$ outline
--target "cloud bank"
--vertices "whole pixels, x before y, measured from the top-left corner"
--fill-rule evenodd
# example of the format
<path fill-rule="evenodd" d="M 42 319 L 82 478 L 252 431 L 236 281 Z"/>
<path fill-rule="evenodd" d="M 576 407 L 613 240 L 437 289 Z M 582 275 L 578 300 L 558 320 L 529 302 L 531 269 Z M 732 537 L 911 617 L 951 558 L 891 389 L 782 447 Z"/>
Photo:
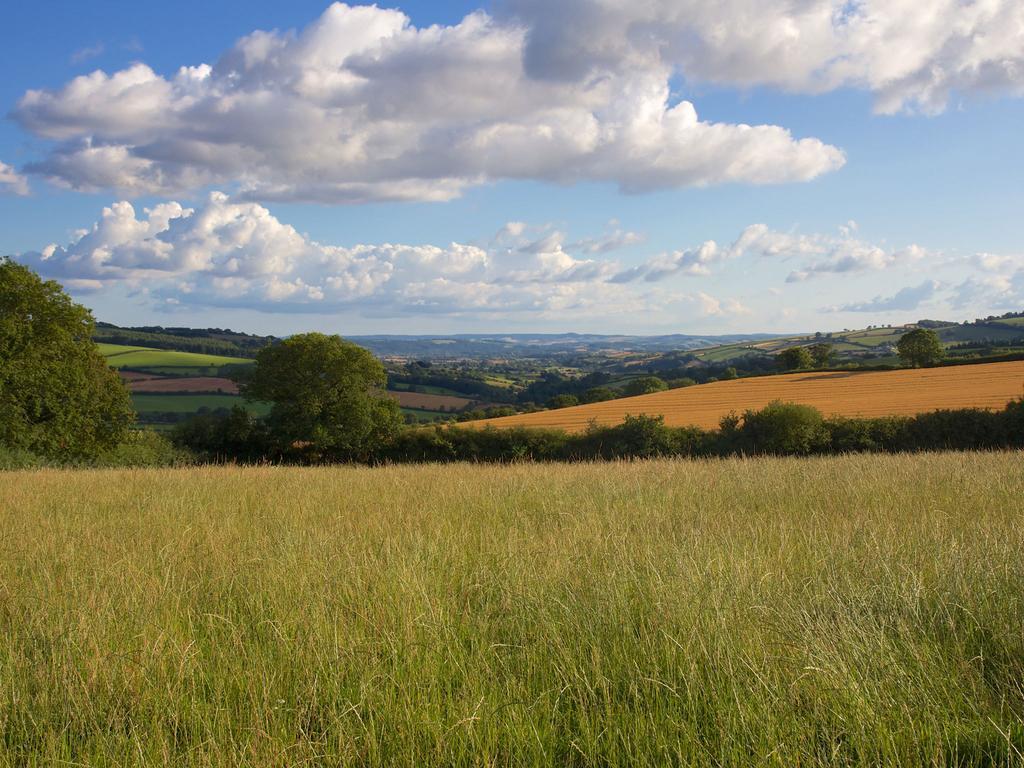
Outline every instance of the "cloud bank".
<path fill-rule="evenodd" d="M 878 113 L 914 110 L 932 114 L 945 110 L 955 94 L 1024 95 L 1024 5 L 1017 0 L 721 0 L 558 0 L 509 0 L 514 13 L 529 28 L 525 67 L 533 76 L 560 81 L 581 81 L 607 68 L 671 67 L 689 80 L 742 88 L 766 86 L 810 94 L 855 87 L 875 94 Z"/>
<path fill-rule="evenodd" d="M 720 315 L 738 308 L 740 304 L 698 292 L 643 293 L 609 282 L 620 267 L 616 261 L 572 256 L 563 247 L 564 234 L 554 231 L 531 241 L 525 224 L 510 224 L 486 247 L 456 243 L 445 246 L 390 244 L 339 246 L 317 243 L 280 221 L 259 203 L 234 201 L 217 191 L 196 209 L 173 201 L 138 212 L 127 200 L 108 206 L 93 227 L 77 232 L 71 243 L 17 255 L 18 260 L 78 291 L 97 291 L 118 285 L 143 294 L 160 307 L 243 307 L 267 311 L 319 313 L 354 310 L 368 316 L 440 315 L 509 316 L 519 313 L 558 317 L 647 312 L 672 303 L 684 307 L 695 316 Z"/>
<path fill-rule="evenodd" d="M 272 312 L 323 314 L 351 312 L 367 317 L 429 316 L 574 320 L 628 316 L 731 319 L 752 313 L 748 298 L 714 295 L 717 289 L 733 284 L 730 268 L 744 273 L 777 261 L 792 262 L 800 278 L 786 291 L 837 292 L 837 280 L 820 288 L 800 287 L 805 281 L 893 272 L 885 281 L 904 280 L 922 265 L 951 274 L 949 279 L 929 279 L 868 300 L 835 304 L 820 311 L 881 314 L 912 311 L 927 302 L 945 301 L 948 306 L 992 310 L 1024 305 L 1024 258 L 983 253 L 956 259 L 915 245 L 893 249 L 864 241 L 851 221 L 833 234 L 773 230 L 765 224 L 750 224 L 731 243 L 711 241 L 626 262 L 612 252 L 636 246 L 644 237 L 612 223 L 604 234 L 572 241 L 562 231 L 510 221 L 486 243 L 333 245 L 317 242 L 278 219 L 264 205 L 215 192 L 194 208 L 171 200 L 139 211 L 127 200 L 109 205 L 91 227 L 76 232 L 68 243 L 14 255 L 16 259 L 82 293 L 119 288 L 155 308 L 238 308 Z M 763 285 L 764 311 L 777 311 L 782 290 Z"/>
<path fill-rule="evenodd" d="M 734 182 L 760 184 L 806 181 L 843 165 L 843 152 L 815 138 L 795 138 L 784 127 L 702 121 L 691 101 L 674 101 L 669 94 L 674 62 L 625 52 L 606 61 L 591 56 L 585 78 L 558 78 L 535 72 L 538 40 L 544 38 L 545 14 L 499 19 L 475 11 L 456 25 L 416 28 L 401 11 L 335 3 L 301 32 L 257 31 L 239 40 L 213 64 L 186 65 L 167 77 L 141 62 L 111 74 L 98 70 L 52 90 L 30 90 L 20 99 L 12 115 L 27 131 L 56 143 L 47 156 L 26 169 L 75 190 L 115 189 L 129 195 L 178 193 L 211 185 L 237 188 L 250 199 L 356 203 L 368 201 L 449 200 L 471 186 L 501 179 L 534 179 L 566 184 L 582 181 L 612 182 L 627 192 Z"/>

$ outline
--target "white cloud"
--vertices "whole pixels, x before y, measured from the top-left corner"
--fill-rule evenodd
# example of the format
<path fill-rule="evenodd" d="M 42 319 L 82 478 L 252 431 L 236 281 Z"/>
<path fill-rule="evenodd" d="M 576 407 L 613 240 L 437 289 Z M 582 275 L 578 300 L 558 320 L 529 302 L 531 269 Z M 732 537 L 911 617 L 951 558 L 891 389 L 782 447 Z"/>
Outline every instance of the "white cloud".
<path fill-rule="evenodd" d="M 877 296 L 870 301 L 846 304 L 832 309 L 831 311 L 842 312 L 873 313 L 895 311 L 909 311 L 917 309 L 920 305 L 935 297 L 942 284 L 933 280 L 927 280 L 916 286 L 909 286 L 902 289 L 890 296 Z"/>
<path fill-rule="evenodd" d="M 27 179 L 24 175 L 20 174 L 12 167 L 0 161 L 0 194 L 5 193 L 10 193 L 15 195 L 24 196 L 29 195 L 29 187 Z"/>
<path fill-rule="evenodd" d="M 399 11 L 336 3 L 301 32 L 255 32 L 241 39 L 213 65 L 184 66 L 167 78 L 141 62 L 111 74 L 99 71 L 75 78 L 57 90 L 28 90 L 13 112 L 23 127 L 58 144 L 29 170 L 77 190 L 116 189 L 132 194 L 178 192 L 213 184 L 235 185 L 251 199 L 297 199 L 351 204 L 368 200 L 448 200 L 473 185 L 501 179 L 536 179 L 567 183 L 584 180 L 613 182 L 628 192 L 732 182 L 763 184 L 804 181 L 842 166 L 843 152 L 814 138 L 795 139 L 785 128 L 771 125 L 748 126 L 701 121 L 692 103 L 669 99 L 673 64 L 628 56 L 589 65 L 587 78 L 571 81 L 532 76 L 530 67 L 537 37 L 527 25 L 544 20 L 496 20 L 479 11 L 455 25 L 417 28 Z"/>
<path fill-rule="evenodd" d="M 101 41 L 93 45 L 82 47 L 72 53 L 69 59 L 72 64 L 79 64 L 103 54 L 105 50 L 105 46 Z"/>
<path fill-rule="evenodd" d="M 797 92 L 816 93 L 846 87 L 860 88 L 875 94 L 877 111 L 887 113 L 913 108 L 930 114 L 944 110 L 955 93 L 1024 95 L 1024 5 L 1018 0 L 755 0 L 558 0 L 509 0 L 514 11 L 530 29 L 526 51 L 527 70 L 535 76 L 564 81 L 584 81 L 607 68 L 671 67 L 689 79 L 735 87 L 771 86 Z"/>
<path fill-rule="evenodd" d="M 52 244 L 39 251 L 20 254 L 16 259 L 80 292 L 95 292 L 118 285 L 167 307 L 244 307 L 272 311 L 320 313 L 352 309 L 368 316 L 428 315 L 497 316 L 526 313 L 534 317 L 558 319 L 654 311 L 676 300 L 673 296 L 642 292 L 610 281 L 620 267 L 615 261 L 571 256 L 562 246 L 564 235 L 555 231 L 537 240 L 486 248 L 456 243 L 447 246 L 388 244 L 339 246 L 317 243 L 281 221 L 258 203 L 233 200 L 223 193 L 214 193 L 195 209 L 170 201 L 139 212 L 126 200 L 105 207 L 98 221 L 64 246 Z M 685 305 L 697 316 L 740 312 L 739 304 L 703 295 Z M 525 234 L 526 225 L 503 228 L 501 236 L 508 237 L 508 230 Z"/>

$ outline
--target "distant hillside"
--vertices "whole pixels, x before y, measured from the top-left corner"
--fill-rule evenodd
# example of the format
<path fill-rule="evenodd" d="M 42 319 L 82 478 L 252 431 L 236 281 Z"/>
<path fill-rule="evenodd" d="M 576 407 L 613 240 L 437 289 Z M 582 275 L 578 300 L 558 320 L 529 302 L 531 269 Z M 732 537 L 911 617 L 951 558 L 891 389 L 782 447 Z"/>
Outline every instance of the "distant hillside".
<path fill-rule="evenodd" d="M 273 342 L 277 337 L 255 335 L 217 328 L 197 329 L 178 327 L 147 326 L 122 328 L 112 324 L 100 322 L 96 327 L 93 339 L 100 343 L 134 346 L 231 357 L 251 357 L 261 348 Z"/>
<path fill-rule="evenodd" d="M 663 416 L 668 426 L 693 426 L 709 429 L 717 428 L 722 417 L 750 409 L 760 409 L 776 399 L 818 407 L 827 416 L 867 417 L 909 415 L 943 409 L 978 408 L 999 409 L 1020 396 L 1024 372 L 1024 361 L 885 371 L 818 371 L 723 381 L 585 405 L 465 423 L 461 426 L 476 428 L 487 426 L 501 428 L 522 427 L 563 429 L 572 432 L 584 431 L 590 424 L 613 425 L 621 423 L 627 415 Z"/>
<path fill-rule="evenodd" d="M 772 334 L 689 335 L 681 334 L 647 336 L 564 333 L 566 334 L 462 334 L 431 336 L 423 335 L 375 335 L 347 337 L 382 357 L 396 357 L 424 359 L 539 358 L 570 354 L 588 354 L 606 352 L 661 352 L 698 349 L 717 345 L 754 342 L 774 338 Z"/>

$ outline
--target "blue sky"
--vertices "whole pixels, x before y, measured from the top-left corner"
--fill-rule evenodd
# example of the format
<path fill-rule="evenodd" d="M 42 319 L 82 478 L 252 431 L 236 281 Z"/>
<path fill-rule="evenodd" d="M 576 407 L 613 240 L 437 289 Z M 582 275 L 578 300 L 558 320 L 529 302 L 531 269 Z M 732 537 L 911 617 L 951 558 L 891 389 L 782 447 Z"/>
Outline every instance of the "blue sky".
<path fill-rule="evenodd" d="M 344 333 L 394 332 L 569 331 L 652 333 L 816 330 L 913 321 L 921 317 L 968 318 L 1024 308 L 1024 159 L 1019 140 L 1024 106 L 1024 13 L 1015 1 L 989 3 L 985 14 L 938 1 L 923 22 L 909 0 L 863 3 L 852 20 L 836 15 L 840 5 L 821 0 L 799 19 L 782 2 L 753 3 L 745 21 L 725 17 L 721 4 L 666 0 L 645 4 L 567 0 L 552 14 L 531 0 L 496 4 L 408 2 L 369 9 L 314 3 L 105 3 L 87 12 L 71 2 L 25 4 L 6 10 L 0 95 L 7 117 L 0 128 L 0 250 L 61 281 L 100 319 L 126 324 L 214 325 L 277 333 L 314 329 Z M 723 25 L 736 31 L 733 39 L 708 32 Z"/>

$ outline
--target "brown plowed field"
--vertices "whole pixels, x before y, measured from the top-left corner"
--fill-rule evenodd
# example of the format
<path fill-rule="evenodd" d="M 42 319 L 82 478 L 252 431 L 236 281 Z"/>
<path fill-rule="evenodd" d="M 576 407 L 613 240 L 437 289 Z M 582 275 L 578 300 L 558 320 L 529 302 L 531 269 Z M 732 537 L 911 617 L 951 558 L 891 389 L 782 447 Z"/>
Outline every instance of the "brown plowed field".
<path fill-rule="evenodd" d="M 189 377 L 187 378 L 154 378 L 133 380 L 129 382 L 129 388 L 133 392 L 161 393 L 188 392 L 222 392 L 226 394 L 237 394 L 239 390 L 237 384 L 229 379 L 214 377 Z"/>
<path fill-rule="evenodd" d="M 401 407 L 428 410 L 440 410 L 442 406 L 448 411 L 463 409 L 471 403 L 469 399 L 452 396 L 428 394 L 400 391 L 388 391 L 390 395 L 396 399 Z"/>
<path fill-rule="evenodd" d="M 828 416 L 864 416 L 908 415 L 943 409 L 972 408 L 1001 409 L 1010 401 L 1024 395 L 1024 361 L 954 366 L 925 369 L 867 372 L 811 372 L 725 381 L 570 408 L 465 423 L 458 426 L 542 427 L 581 431 L 593 420 L 602 425 L 619 424 L 627 414 L 664 415 L 666 425 L 716 428 L 724 415 L 762 407 L 775 400 L 812 405 Z"/>

